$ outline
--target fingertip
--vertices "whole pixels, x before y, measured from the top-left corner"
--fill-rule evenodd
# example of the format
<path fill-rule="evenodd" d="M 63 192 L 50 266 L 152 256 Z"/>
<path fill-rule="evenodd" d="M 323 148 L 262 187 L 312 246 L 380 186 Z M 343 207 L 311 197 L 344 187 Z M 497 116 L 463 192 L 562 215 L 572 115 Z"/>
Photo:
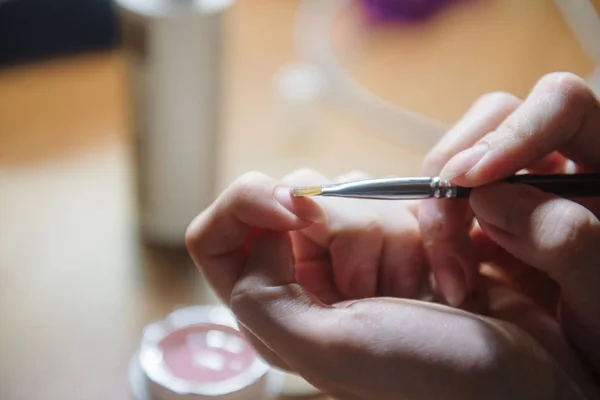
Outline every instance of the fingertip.
<path fill-rule="evenodd" d="M 219 197 L 210 214 L 213 218 L 226 214 L 233 214 L 238 219 L 247 225 L 261 227 L 274 230 L 284 231 L 301 229 L 307 227 L 311 222 L 306 218 L 317 212 L 316 208 L 298 207 L 298 203 L 293 201 L 289 188 L 276 196 L 280 184 L 274 179 L 259 173 L 246 173 L 235 182 Z M 302 212 L 307 215 L 302 218 Z"/>
<path fill-rule="evenodd" d="M 303 219 L 303 220 L 315 223 L 324 223 L 327 218 L 324 211 L 316 201 L 308 197 L 294 197 L 290 187 L 281 185 L 276 187 L 273 195 L 276 201 L 287 210 L 299 218 Z"/>
<path fill-rule="evenodd" d="M 283 232 L 298 230 L 308 227 L 311 223 L 308 219 L 318 219 L 318 208 L 314 205 L 310 208 L 299 206 L 291 203 L 291 194 L 287 193 L 288 204 L 283 204 L 275 199 L 274 194 L 279 184 L 276 180 L 262 174 L 253 172 L 245 174 L 232 183 L 212 204 L 195 217 L 185 230 L 185 243 L 195 262 L 199 264 L 206 260 L 228 254 L 243 247 L 251 230 L 257 228 Z"/>
<path fill-rule="evenodd" d="M 449 180 L 456 184 L 467 186 L 476 186 L 479 180 L 478 171 L 479 168 L 489 151 L 489 146 L 484 142 L 480 142 L 480 143 L 457 154 L 448 161 L 440 173 L 440 178 L 444 180 Z"/>

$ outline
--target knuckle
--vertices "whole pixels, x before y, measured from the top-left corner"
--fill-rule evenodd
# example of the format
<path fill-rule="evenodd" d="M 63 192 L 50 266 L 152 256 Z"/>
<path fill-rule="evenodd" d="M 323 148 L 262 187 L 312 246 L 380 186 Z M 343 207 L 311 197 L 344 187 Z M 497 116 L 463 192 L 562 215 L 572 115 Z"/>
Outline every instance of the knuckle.
<path fill-rule="evenodd" d="M 202 216 L 198 215 L 194 220 L 186 229 L 185 234 L 185 238 L 186 246 L 190 249 L 196 247 L 201 237 L 202 227 L 204 225 L 201 220 Z"/>
<path fill-rule="evenodd" d="M 567 112 L 581 112 L 596 104 L 595 96 L 584 80 L 575 74 L 564 72 L 555 72 L 546 75 L 539 80 L 534 90 L 536 94 L 531 96 L 528 101 L 535 102 L 534 109 L 544 110 L 549 107 L 553 109 L 559 108 Z M 501 126 L 493 133 L 488 138 L 495 147 L 514 147 L 516 143 L 527 144 L 540 130 L 540 124 L 531 122 L 537 120 L 531 115 L 531 111 L 523 112 L 507 118 Z"/>
<path fill-rule="evenodd" d="M 308 179 L 312 179 L 316 177 L 320 177 L 323 175 L 316 170 L 311 168 L 301 168 L 293 171 L 287 176 L 290 178 L 297 179 L 301 179 L 303 178 Z"/>
<path fill-rule="evenodd" d="M 221 200 L 225 208 L 237 207 L 252 202 L 257 190 L 263 188 L 267 185 L 274 186 L 276 182 L 271 178 L 261 172 L 252 171 L 244 174 L 235 180 L 227 189 L 222 196 Z"/>
<path fill-rule="evenodd" d="M 364 237 L 375 238 L 382 238 L 384 234 L 384 230 L 379 213 L 374 209 L 364 207 L 362 208 L 357 208 L 354 214 L 342 219 L 342 218 L 332 221 L 327 227 L 327 229 L 332 236 L 332 240 L 339 237 L 350 238 Z"/>
<path fill-rule="evenodd" d="M 258 182 L 264 181 L 269 179 L 267 175 L 257 171 L 251 171 L 245 173 L 239 177 L 232 183 L 231 187 L 236 189 L 254 185 Z"/>
<path fill-rule="evenodd" d="M 200 261 L 204 258 L 206 251 L 204 243 L 208 234 L 210 234 L 207 221 L 212 210 L 213 204 L 211 206 L 199 214 L 186 229 L 184 238 L 187 249 Z"/>
<path fill-rule="evenodd" d="M 383 241 L 385 235 L 385 231 L 379 216 L 375 214 L 366 218 L 362 225 L 362 227 L 358 228 L 360 233 L 363 237 L 368 238 L 370 243 L 381 245 Z"/>
<path fill-rule="evenodd" d="M 494 143 L 495 147 L 502 146 L 498 143 L 510 144 L 513 145 L 517 142 L 526 142 L 535 134 L 534 126 L 525 118 L 520 118 L 514 117 L 506 119 L 496 132 L 490 135 L 490 142 L 494 142 L 488 144 L 491 148 Z"/>
<path fill-rule="evenodd" d="M 232 186 L 227 192 L 224 197 L 224 208 L 238 208 L 250 200 L 250 193 L 251 193 L 248 189 L 252 186 L 250 183 L 240 182 Z"/>
<path fill-rule="evenodd" d="M 476 102 L 479 105 L 500 107 L 503 106 L 512 106 L 520 103 L 520 99 L 516 96 L 510 93 L 502 91 L 495 91 L 493 92 L 487 93 L 479 97 Z"/>
<path fill-rule="evenodd" d="M 263 286 L 259 281 L 250 277 L 246 277 L 236 282 L 233 287 L 231 292 L 229 305 L 231 310 L 241 322 L 245 323 L 250 321 L 250 319 L 265 310 L 266 305 L 275 301 L 281 296 L 279 288 L 275 287 L 272 288 Z"/>
<path fill-rule="evenodd" d="M 548 74 L 547 74 L 540 79 L 538 85 L 542 89 L 555 92 L 569 92 L 574 88 L 587 87 L 585 81 L 580 77 L 575 74 L 568 72 L 553 72 Z"/>
<path fill-rule="evenodd" d="M 246 316 L 252 313 L 254 306 L 257 302 L 257 296 L 254 289 L 246 287 L 241 282 L 237 282 L 232 289 L 229 300 L 229 306 L 232 312 L 237 318 L 241 322 L 245 324 L 247 320 Z"/>
<path fill-rule="evenodd" d="M 366 234 L 373 238 L 382 239 L 384 236 L 384 229 L 381 221 L 379 216 L 375 213 L 371 214 L 373 215 L 369 215 L 368 219 L 365 221 L 363 229 Z"/>
<path fill-rule="evenodd" d="M 589 238 L 596 237 L 599 230 L 599 223 L 589 211 L 564 200 L 556 200 L 548 203 L 544 209 L 540 211 L 539 222 L 534 233 L 536 240 L 536 249 L 539 254 L 543 254 L 549 263 L 553 265 L 566 265 L 578 259 L 583 254 L 586 246 L 590 245 Z M 559 270 L 551 273 L 559 275 L 565 271 Z"/>
<path fill-rule="evenodd" d="M 580 77 L 572 73 L 566 72 L 555 72 L 546 75 L 539 80 L 538 88 L 546 92 L 559 95 L 563 99 L 565 108 L 568 108 L 581 106 L 581 102 L 591 102 L 595 103 L 594 96 L 587 83 Z"/>

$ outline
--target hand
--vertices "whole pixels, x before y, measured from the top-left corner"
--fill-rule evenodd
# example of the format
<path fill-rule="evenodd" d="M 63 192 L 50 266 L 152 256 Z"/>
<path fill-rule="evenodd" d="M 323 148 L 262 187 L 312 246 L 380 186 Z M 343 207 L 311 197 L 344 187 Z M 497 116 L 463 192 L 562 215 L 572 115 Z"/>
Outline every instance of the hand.
<path fill-rule="evenodd" d="M 482 306 L 479 314 L 409 299 L 418 295 L 427 264 L 415 216 L 425 205 L 361 201 L 342 199 L 298 199 L 290 197 L 288 190 L 276 190 L 284 184 L 261 175 L 251 174 L 239 180 L 191 224 L 187 235 L 189 248 L 194 259 L 221 298 L 232 307 L 244 332 L 267 361 L 277 366 L 296 371 L 323 391 L 341 399 L 493 399 L 598 398 L 590 373 L 564 337 L 556 320 L 512 280 L 480 275 L 466 263 L 465 272 L 473 275 L 466 307 L 473 298 Z M 500 248 L 479 228 L 464 236 L 478 243 L 477 253 L 484 261 L 524 268 L 520 263 Z M 287 184 L 301 181 L 311 175 L 306 184 L 316 185 L 314 173 L 302 172 L 286 178 Z M 476 113 L 462 121 L 463 127 L 472 126 Z M 440 289 L 444 287 L 443 273 L 435 277 Z M 468 217 L 464 215 L 462 225 L 467 233 Z M 455 128 L 453 135 L 464 137 L 461 129 Z M 436 240 L 426 245 L 429 256 Z"/>
<path fill-rule="evenodd" d="M 426 260 L 419 236 L 415 202 L 389 202 L 383 201 L 363 202 L 355 200 L 328 198 L 294 198 L 290 192 L 290 186 L 316 185 L 330 182 L 326 177 L 313 170 L 299 170 L 278 181 L 258 173 L 248 173 L 232 184 L 217 201 L 193 222 L 187 235 L 191 254 L 226 305 L 231 303 L 231 294 L 247 256 L 248 246 L 252 240 L 266 230 L 285 232 L 293 249 L 294 266 L 292 279 L 323 304 L 330 305 L 342 301 L 380 296 L 415 298 L 420 296 L 425 286 Z M 337 177 L 337 182 L 369 178 L 363 172 L 353 172 Z"/>
<path fill-rule="evenodd" d="M 550 310 L 559 320 L 568 338 L 600 372 L 600 300 L 597 293 L 600 289 L 600 263 L 597 248 L 600 243 L 600 199 L 588 199 L 573 201 L 559 198 L 527 186 L 492 183 L 523 170 L 540 173 L 600 172 L 600 111 L 597 99 L 583 80 L 571 74 L 557 73 L 542 78 L 524 102 L 509 94 L 497 94 L 483 98 L 470 112 L 480 114 L 488 123 L 486 129 L 466 130 L 447 136 L 428 156 L 427 167 L 440 172 L 441 177 L 460 185 L 474 187 L 469 203 L 480 226 L 499 251 L 516 258 L 521 265 L 520 272 L 538 277 L 525 290 L 532 292 L 545 281 L 553 281 L 560 289 L 554 292 L 561 297 L 556 309 L 556 301 L 546 298 L 544 304 L 555 307 Z M 461 205 L 429 202 L 420 209 L 421 230 L 430 255 L 445 251 L 451 254 L 469 252 L 470 243 L 462 240 L 468 233 L 465 225 L 455 222 L 470 216 Z M 457 286 L 445 293 L 461 298 L 466 294 L 460 288 L 471 287 L 457 272 L 446 282 L 440 283 L 441 288 Z M 474 276 L 477 264 L 470 260 L 462 265 L 467 277 Z M 444 265 L 433 260 L 432 269 L 443 269 Z"/>

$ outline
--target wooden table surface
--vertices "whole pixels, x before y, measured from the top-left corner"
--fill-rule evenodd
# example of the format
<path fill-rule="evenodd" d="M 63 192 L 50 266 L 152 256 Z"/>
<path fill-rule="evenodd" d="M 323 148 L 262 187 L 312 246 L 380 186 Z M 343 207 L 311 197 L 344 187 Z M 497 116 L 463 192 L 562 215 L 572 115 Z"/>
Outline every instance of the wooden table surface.
<path fill-rule="evenodd" d="M 130 399 L 125 372 L 144 325 L 180 305 L 210 301 L 212 297 L 184 252 L 153 249 L 140 245 L 136 231 L 135 198 L 132 182 L 129 113 L 125 99 L 124 64 L 119 51 L 53 61 L 0 71 L 0 398 L 4 400 Z M 587 76 L 593 69 L 550 0 L 475 0 L 446 11 L 423 26 L 398 29 L 378 29 L 363 38 L 358 57 L 346 66 L 353 76 L 382 98 L 448 124 L 453 123 L 480 94 L 494 90 L 506 90 L 524 96 L 542 74 L 563 69 Z M 272 91 L 272 75 L 284 64 L 295 61 L 291 25 L 298 1 L 244 0 L 227 14 L 223 147 L 219 159 L 219 189 L 246 170 L 259 170 L 277 176 L 297 167 L 310 166 L 331 174 L 359 168 L 374 174 L 418 174 L 423 153 L 376 132 L 330 104 L 324 104 L 321 124 L 307 146 L 295 146 L 285 132 Z M 335 150 L 343 151 L 345 158 L 327 156 Z M 252 146 L 259 138 L 265 145 Z"/>

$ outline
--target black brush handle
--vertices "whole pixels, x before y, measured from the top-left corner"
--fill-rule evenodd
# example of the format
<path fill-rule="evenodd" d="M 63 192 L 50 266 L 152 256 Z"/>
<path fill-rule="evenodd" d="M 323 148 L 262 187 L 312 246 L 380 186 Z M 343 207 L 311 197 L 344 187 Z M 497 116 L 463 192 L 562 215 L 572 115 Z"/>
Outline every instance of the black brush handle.
<path fill-rule="evenodd" d="M 515 175 L 501 181 L 501 182 L 517 184 L 526 184 L 534 187 L 540 190 L 554 194 L 561 197 L 569 198 L 600 197 L 600 174 L 595 174 L 550 174 L 546 175 L 530 174 Z M 460 187 L 457 188 L 457 198 L 468 198 L 472 188 Z"/>

